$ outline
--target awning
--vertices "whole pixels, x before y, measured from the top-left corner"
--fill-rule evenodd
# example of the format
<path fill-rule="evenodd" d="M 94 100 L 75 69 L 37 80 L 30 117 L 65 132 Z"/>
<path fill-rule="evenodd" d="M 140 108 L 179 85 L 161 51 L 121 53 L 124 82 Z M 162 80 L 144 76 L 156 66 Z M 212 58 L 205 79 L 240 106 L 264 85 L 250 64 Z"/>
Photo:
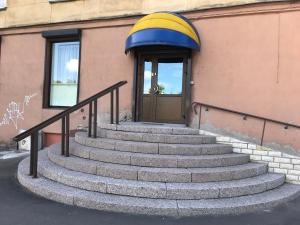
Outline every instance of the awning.
<path fill-rule="evenodd" d="M 200 51 L 200 39 L 197 31 L 193 25 L 188 19 L 181 15 L 176 13 L 164 12 L 159 12 L 148 15 L 139 20 L 133 27 L 130 31 L 127 38 L 125 52 L 127 52 L 131 49 L 135 47 L 153 45 L 162 45 L 183 47 Z"/>

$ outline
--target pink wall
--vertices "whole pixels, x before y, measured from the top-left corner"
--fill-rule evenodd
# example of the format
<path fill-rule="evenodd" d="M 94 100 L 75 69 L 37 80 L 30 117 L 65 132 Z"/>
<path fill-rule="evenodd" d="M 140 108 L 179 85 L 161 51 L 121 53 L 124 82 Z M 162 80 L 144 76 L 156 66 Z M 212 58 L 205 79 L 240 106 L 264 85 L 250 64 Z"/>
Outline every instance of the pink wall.
<path fill-rule="evenodd" d="M 193 101 L 197 101 L 234 110 L 295 124 L 300 124 L 299 112 L 300 108 L 300 90 L 299 86 L 300 80 L 300 66 L 298 62 L 300 55 L 300 11 L 294 12 L 246 15 L 232 17 L 203 19 L 194 22 L 202 38 L 202 48 L 200 54 L 194 54 L 193 67 L 193 77 L 195 84 L 192 90 Z M 238 135 L 260 139 L 262 131 L 263 121 L 241 120 L 242 116 L 229 115 L 211 110 L 204 115 L 202 122 L 214 128 L 221 128 L 225 131 Z M 292 129 L 286 130 L 281 126 L 267 123 L 265 143 L 281 143 L 293 147 L 300 148 L 300 141 L 294 139 L 300 132 Z"/>
<path fill-rule="evenodd" d="M 300 4 L 291 5 L 283 3 L 277 4 L 269 4 L 196 12 L 186 14 L 193 22 L 201 35 L 202 47 L 200 53 L 193 53 L 193 79 L 195 84 L 192 88 L 192 100 L 269 118 L 299 124 L 300 98 L 300 65 L 297 61 L 300 57 Z M 131 104 L 133 69 L 133 56 L 124 54 L 124 44 L 129 30 L 138 18 L 126 18 L 107 21 L 103 20 L 81 23 L 54 25 L 50 29 L 82 28 L 82 41 L 80 87 L 80 100 L 84 99 L 118 81 L 126 80 L 130 83 L 121 89 L 121 111 L 129 114 L 131 110 Z M 30 103 L 25 109 L 24 120 L 19 120 L 18 129 L 26 129 L 37 123 L 58 113 L 59 110 L 42 109 L 42 97 L 44 70 L 45 41 L 41 36 L 41 31 L 50 28 L 34 27 L 0 31 L 2 38 L 0 68 L 0 115 L 6 112 L 7 105 L 11 101 L 22 102 L 25 95 L 37 93 Z M 207 128 L 229 133 L 256 141 L 260 139 L 263 125 L 261 121 L 250 118 L 244 120 L 239 116 L 210 110 L 203 113 L 202 122 Z M 300 149 L 300 143 L 298 139 L 300 132 L 293 129 L 284 130 L 282 126 L 267 123 L 265 143 L 287 145 L 287 147 Z M 18 132 L 12 124 L 0 126 L 0 140 L 7 141 Z M 87 115 L 87 110 L 83 112 L 77 112 L 72 117 L 73 124 L 83 124 L 87 122 L 82 118 Z M 99 110 L 103 112 L 108 112 L 108 98 L 101 100 Z M 58 133 L 60 128 L 60 122 L 44 130 L 50 133 Z M 197 125 L 197 116 L 193 115 L 194 125 Z"/>
<path fill-rule="evenodd" d="M 58 109 L 42 109 L 42 102 L 44 71 L 45 45 L 45 40 L 41 35 L 41 30 L 35 33 L 8 35 L 2 35 L 2 44 L 0 66 L 0 121 L 2 117 L 7 111 L 8 105 L 11 101 L 19 102 L 22 109 L 23 100 L 26 95 L 36 94 L 25 108 L 25 113 L 22 115 L 24 119 L 19 118 L 17 129 L 10 120 L 10 124 L 3 124 L 0 128 L 0 141 L 7 142 L 18 133 L 20 129 L 27 129 L 40 122 L 62 111 Z M 100 29 L 92 29 L 82 26 L 82 45 L 81 60 L 80 83 L 80 101 L 108 87 L 121 80 L 126 80 L 130 83 L 120 89 L 120 107 L 122 111 L 130 114 L 131 110 L 131 96 L 133 72 L 133 57 L 130 55 L 126 56 L 124 53 L 124 43 L 130 26 L 118 27 L 108 27 Z M 79 124 L 86 125 L 88 113 L 87 106 L 84 112 L 77 111 L 71 115 L 72 130 Z M 103 112 L 109 112 L 109 96 L 99 100 L 99 115 Z M 60 132 L 61 124 L 59 120 L 58 122 L 44 129 L 44 132 L 52 133 L 56 133 Z M 62 29 L 66 27 L 58 27 L 55 29 Z M 26 32 L 32 32 L 34 29 L 30 29 Z M 83 117 L 87 118 L 84 121 Z"/>

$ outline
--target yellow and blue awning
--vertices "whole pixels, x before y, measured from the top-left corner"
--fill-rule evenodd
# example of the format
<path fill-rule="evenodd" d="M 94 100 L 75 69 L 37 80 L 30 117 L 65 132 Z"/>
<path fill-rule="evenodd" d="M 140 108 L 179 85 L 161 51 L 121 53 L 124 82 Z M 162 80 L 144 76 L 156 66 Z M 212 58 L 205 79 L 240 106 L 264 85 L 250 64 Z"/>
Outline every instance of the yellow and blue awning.
<path fill-rule="evenodd" d="M 165 45 L 170 46 L 183 47 L 196 50 L 200 50 L 200 39 L 197 31 L 193 25 L 188 19 L 181 15 L 176 13 L 166 12 L 161 12 L 148 15 L 140 19 L 133 27 L 130 31 L 127 38 L 126 43 L 126 47 L 125 51 L 127 52 L 131 49 L 136 47 L 152 45 Z"/>

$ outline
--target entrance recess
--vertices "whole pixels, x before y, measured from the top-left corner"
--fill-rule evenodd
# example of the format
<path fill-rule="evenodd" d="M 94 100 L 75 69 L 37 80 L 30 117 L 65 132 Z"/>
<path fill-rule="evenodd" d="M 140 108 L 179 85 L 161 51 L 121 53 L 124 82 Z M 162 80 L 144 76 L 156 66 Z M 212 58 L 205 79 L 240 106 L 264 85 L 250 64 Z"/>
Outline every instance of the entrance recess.
<path fill-rule="evenodd" d="M 181 123 L 185 123 L 185 106 L 186 80 L 187 60 L 185 56 L 169 56 L 171 55 L 155 56 L 148 55 L 140 57 L 139 69 L 139 90 L 140 120 L 150 122 L 158 122 Z"/>

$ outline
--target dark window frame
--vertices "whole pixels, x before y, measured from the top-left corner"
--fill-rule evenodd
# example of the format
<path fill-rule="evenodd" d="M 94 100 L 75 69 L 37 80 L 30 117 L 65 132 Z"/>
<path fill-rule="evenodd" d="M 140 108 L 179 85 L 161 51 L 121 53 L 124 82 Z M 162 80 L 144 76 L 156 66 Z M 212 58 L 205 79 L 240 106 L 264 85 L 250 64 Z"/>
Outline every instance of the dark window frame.
<path fill-rule="evenodd" d="M 81 57 L 81 30 L 77 29 L 69 29 L 67 30 L 62 30 L 46 31 L 42 33 L 42 35 L 46 40 L 45 53 L 44 74 L 43 97 L 43 108 L 46 109 L 66 109 L 70 107 L 71 106 L 51 106 L 50 103 L 51 79 L 52 65 L 52 47 L 54 43 L 73 42 L 78 41 L 79 43 L 79 58 L 78 73 L 77 94 L 76 105 L 79 101 L 80 87 L 80 79 Z"/>

